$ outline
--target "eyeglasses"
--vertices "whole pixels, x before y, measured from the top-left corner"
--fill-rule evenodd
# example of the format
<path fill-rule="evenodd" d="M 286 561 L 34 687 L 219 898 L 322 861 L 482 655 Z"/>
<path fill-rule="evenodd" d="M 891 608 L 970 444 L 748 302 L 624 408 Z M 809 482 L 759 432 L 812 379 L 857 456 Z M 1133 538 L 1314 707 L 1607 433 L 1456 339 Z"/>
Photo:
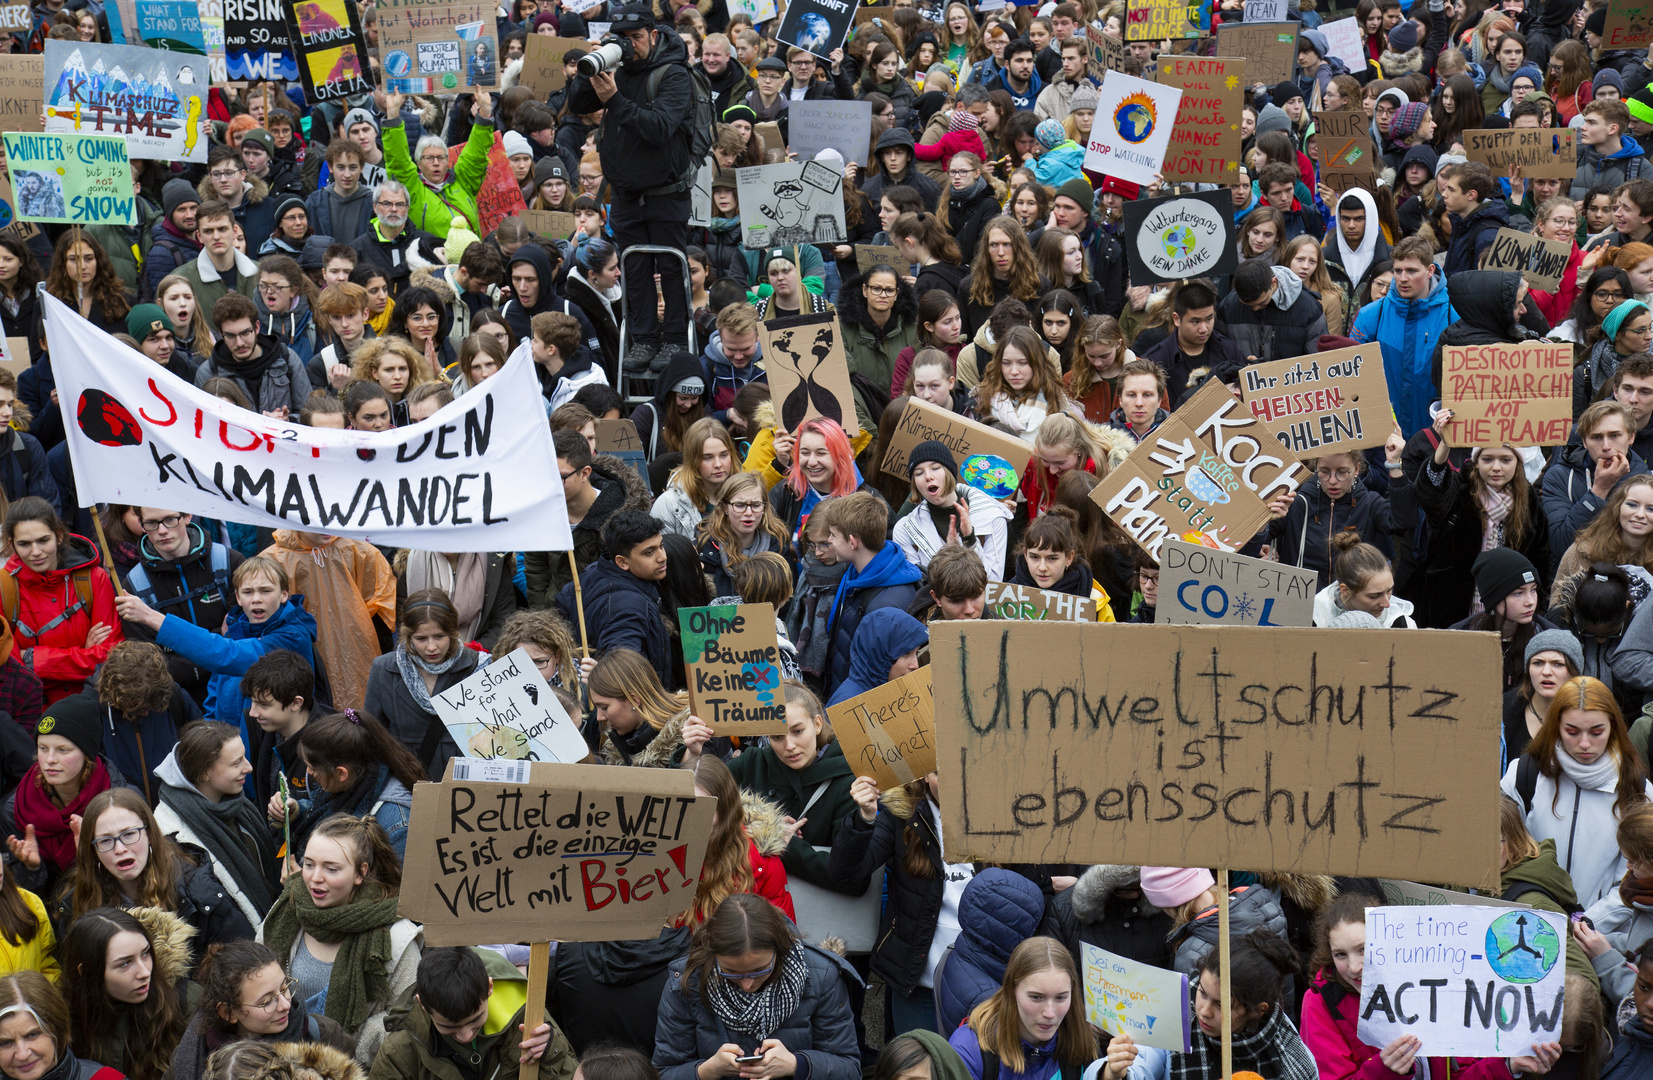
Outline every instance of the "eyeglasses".
<path fill-rule="evenodd" d="M 886 286 L 878 286 L 868 285 L 866 288 L 869 294 L 881 296 L 894 296 L 898 290 L 894 287 Z"/>
<path fill-rule="evenodd" d="M 951 168 L 947 170 L 948 175 L 954 177 L 968 177 L 974 175 L 976 170 L 972 168 L 955 169 Z"/>
<path fill-rule="evenodd" d="M 113 851 L 117 845 L 130 849 L 135 848 L 141 840 L 147 837 L 147 828 L 140 827 L 123 831 L 113 836 L 101 836 L 94 839 L 94 846 L 97 851 L 108 853 Z"/>
<path fill-rule="evenodd" d="M 1617 290 L 1598 289 L 1594 294 L 1597 299 L 1620 301 L 1624 300 L 1626 294 L 1623 291 Z"/>
<path fill-rule="evenodd" d="M 182 521 L 183 514 L 173 514 L 158 520 L 145 519 L 141 521 L 142 530 L 147 533 L 153 533 L 162 528 L 173 529 Z"/>
<path fill-rule="evenodd" d="M 429 153 L 422 156 L 419 159 L 422 164 L 445 163 L 448 156 L 444 153 Z"/>
<path fill-rule="evenodd" d="M 284 284 L 260 283 L 257 290 L 262 294 L 277 294 L 291 290 L 291 286 Z"/>
<path fill-rule="evenodd" d="M 267 995 L 258 1002 L 253 1004 L 241 1004 L 242 1008 L 253 1010 L 268 1014 L 275 1010 L 282 1001 L 291 1001 L 295 993 L 297 986 L 296 980 L 288 976 L 283 982 L 279 989 Z"/>
<path fill-rule="evenodd" d="M 256 325 L 240 332 L 230 332 L 226 330 L 221 330 L 221 335 L 225 340 L 238 341 L 256 337 L 257 333 Z"/>
<path fill-rule="evenodd" d="M 728 505 L 731 511 L 746 513 L 756 513 L 761 512 L 764 506 L 763 502 L 736 502 Z"/>
<path fill-rule="evenodd" d="M 374 204 L 386 210 L 397 210 L 406 209 L 409 205 L 407 201 L 400 200 L 377 199 Z"/>
<path fill-rule="evenodd" d="M 729 973 L 722 970 L 720 965 L 714 964 L 716 972 L 720 977 L 732 982 L 736 982 L 748 979 L 758 979 L 768 976 L 774 971 L 775 966 L 773 962 L 769 967 L 756 971 L 740 973 Z"/>
<path fill-rule="evenodd" d="M 241 170 L 214 170 L 209 174 L 212 179 L 221 180 L 229 180 L 238 178 L 241 174 Z"/>
<path fill-rule="evenodd" d="M 578 470 L 565 473 L 559 472 L 562 482 L 566 483 Z"/>

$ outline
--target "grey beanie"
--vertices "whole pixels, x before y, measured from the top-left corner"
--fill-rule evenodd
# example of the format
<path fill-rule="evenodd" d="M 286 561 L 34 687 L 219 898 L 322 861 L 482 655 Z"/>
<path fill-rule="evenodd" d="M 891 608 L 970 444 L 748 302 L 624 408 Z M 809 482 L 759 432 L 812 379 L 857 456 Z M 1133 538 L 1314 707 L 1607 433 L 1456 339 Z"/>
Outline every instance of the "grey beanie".
<path fill-rule="evenodd" d="M 197 203 L 201 201 L 197 189 L 182 177 L 168 180 L 163 188 L 162 195 L 163 212 L 168 218 L 181 206 L 187 203 Z"/>
<path fill-rule="evenodd" d="M 1529 666 L 1534 656 L 1541 652 L 1548 651 L 1558 652 L 1568 659 L 1574 672 L 1581 672 L 1584 668 L 1583 652 L 1580 642 L 1571 632 L 1561 629 L 1542 630 L 1531 638 L 1525 650 L 1523 668 Z"/>
<path fill-rule="evenodd" d="M 376 132 L 380 130 L 379 122 L 370 111 L 364 108 L 355 108 L 346 113 L 342 126 L 347 135 L 353 125 L 364 122 L 372 125 Z"/>
<path fill-rule="evenodd" d="M 1289 132 L 1291 125 L 1290 121 L 1282 109 L 1271 103 L 1266 105 L 1258 112 L 1255 130 L 1255 134 L 1259 136 L 1271 131 Z"/>
<path fill-rule="evenodd" d="M 1372 629 L 1382 628 L 1381 622 L 1374 616 L 1367 612 L 1358 610 L 1347 610 L 1336 616 L 1330 623 L 1330 628 L 1349 628 Z"/>

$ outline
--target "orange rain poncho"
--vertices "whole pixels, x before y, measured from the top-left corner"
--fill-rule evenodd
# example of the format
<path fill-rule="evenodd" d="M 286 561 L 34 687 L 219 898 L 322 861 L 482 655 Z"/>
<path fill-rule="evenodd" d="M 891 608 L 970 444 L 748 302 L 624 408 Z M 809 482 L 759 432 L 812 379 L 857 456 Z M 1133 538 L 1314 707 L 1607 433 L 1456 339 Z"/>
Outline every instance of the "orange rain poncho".
<path fill-rule="evenodd" d="M 305 608 L 318 622 L 316 653 L 327 674 L 335 708 L 362 708 L 371 663 L 380 654 L 379 637 L 372 620 L 377 616 L 388 627 L 394 627 L 396 604 L 396 580 L 387 559 L 368 542 L 287 530 L 276 530 L 274 545 L 260 553 L 282 564 L 291 578 L 291 592 L 303 595 Z"/>

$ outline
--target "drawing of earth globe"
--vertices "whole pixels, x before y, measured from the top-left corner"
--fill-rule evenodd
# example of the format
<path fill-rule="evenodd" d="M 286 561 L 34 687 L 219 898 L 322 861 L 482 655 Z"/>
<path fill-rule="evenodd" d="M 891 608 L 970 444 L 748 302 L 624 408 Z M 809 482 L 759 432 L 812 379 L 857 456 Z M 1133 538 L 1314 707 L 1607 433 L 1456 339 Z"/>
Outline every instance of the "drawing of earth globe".
<path fill-rule="evenodd" d="M 1176 224 L 1165 230 L 1161 238 L 1164 253 L 1171 258 L 1185 258 L 1192 254 L 1198 245 L 1198 239 L 1193 229 L 1185 224 Z"/>
<path fill-rule="evenodd" d="M 1485 942 L 1488 963 L 1499 977 L 1509 982 L 1522 984 L 1537 983 L 1548 974 L 1562 954 L 1562 942 L 1548 921 L 1529 911 L 1515 910 L 1500 916 L 1488 926 Z"/>
<path fill-rule="evenodd" d="M 391 52 L 386 56 L 384 64 L 386 72 L 394 77 L 404 77 L 411 71 L 411 59 L 407 52 L 400 50 L 396 50 Z"/>
<path fill-rule="evenodd" d="M 822 51 L 830 39 L 831 33 L 831 26 L 827 19 L 817 13 L 805 13 L 799 20 L 800 25 L 794 44 L 808 51 Z"/>
<path fill-rule="evenodd" d="M 1139 102 L 1127 101 L 1115 112 L 1115 126 L 1121 136 L 1131 143 L 1140 143 L 1149 137 L 1154 127 L 1154 118 L 1152 113 Z"/>
<path fill-rule="evenodd" d="M 960 480 L 994 498 L 1008 498 L 1016 493 L 1018 482 L 1017 472 L 1007 459 L 994 455 L 979 454 L 967 457 L 960 470 Z"/>

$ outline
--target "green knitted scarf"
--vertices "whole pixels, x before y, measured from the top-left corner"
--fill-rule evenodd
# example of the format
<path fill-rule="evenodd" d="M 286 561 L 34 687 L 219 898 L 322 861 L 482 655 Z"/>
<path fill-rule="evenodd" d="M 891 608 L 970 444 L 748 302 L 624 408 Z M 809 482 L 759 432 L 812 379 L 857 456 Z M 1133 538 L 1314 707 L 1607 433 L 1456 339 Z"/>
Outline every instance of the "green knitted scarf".
<path fill-rule="evenodd" d="M 299 873 L 289 876 L 282 893 L 270 911 L 263 925 L 264 942 L 285 960 L 289 955 L 301 931 L 326 944 L 342 942 L 331 972 L 324 1015 L 340 1023 L 347 1031 L 356 1031 L 372 1014 L 374 1005 L 389 999 L 389 970 L 395 959 L 391 954 L 390 927 L 398 920 L 396 895 L 387 895 L 383 887 L 371 882 L 359 888 L 346 906 L 330 908 L 317 908 Z"/>

